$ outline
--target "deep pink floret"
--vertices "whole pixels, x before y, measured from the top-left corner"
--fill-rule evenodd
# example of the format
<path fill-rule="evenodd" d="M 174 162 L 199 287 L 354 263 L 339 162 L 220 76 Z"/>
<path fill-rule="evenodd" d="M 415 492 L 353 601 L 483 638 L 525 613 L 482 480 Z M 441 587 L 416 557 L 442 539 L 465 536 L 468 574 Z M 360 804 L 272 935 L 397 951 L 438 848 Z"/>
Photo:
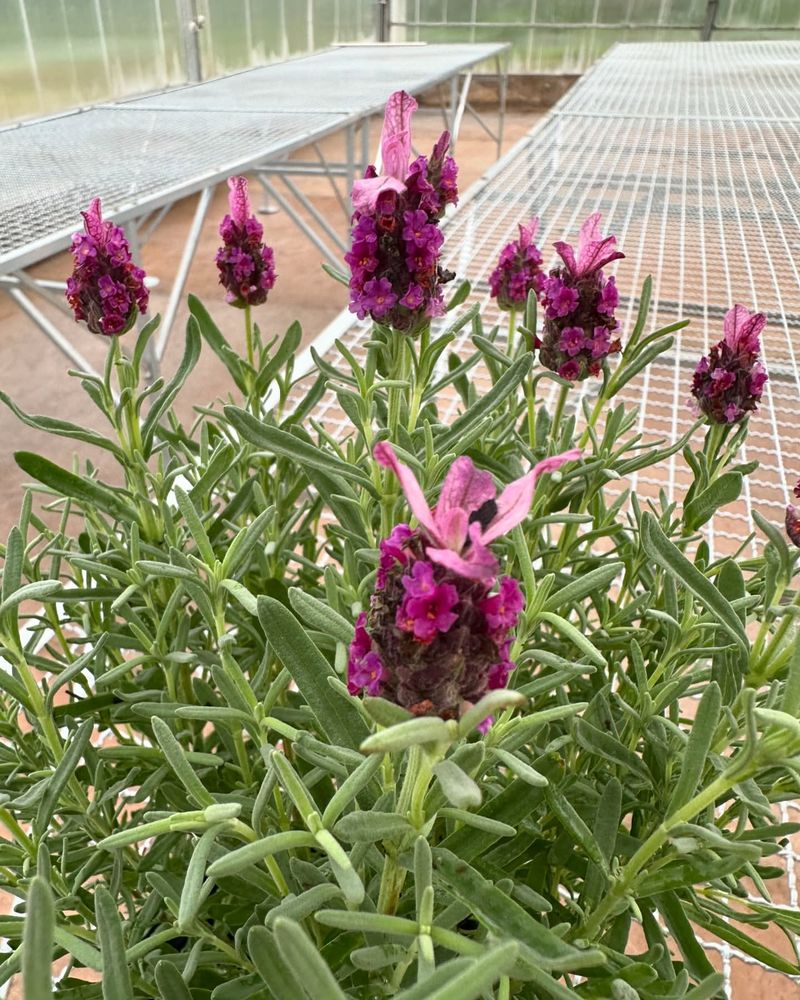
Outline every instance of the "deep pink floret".
<path fill-rule="evenodd" d="M 348 689 L 351 694 L 355 694 L 364 689 L 371 697 L 379 694 L 381 682 L 384 678 L 384 669 L 378 654 L 372 650 L 372 641 L 365 627 L 367 614 L 362 612 L 356 622 L 355 635 L 350 647 L 348 663 Z"/>
<path fill-rule="evenodd" d="M 435 583 L 433 566 L 421 560 L 414 563 L 411 575 L 402 576 L 401 583 L 407 594 L 397 611 L 396 620 L 397 626 L 405 631 L 413 634 L 416 639 L 424 643 L 429 643 L 440 633 L 446 633 L 457 620 L 459 616 L 452 611 L 459 602 L 458 590 L 451 583 Z"/>

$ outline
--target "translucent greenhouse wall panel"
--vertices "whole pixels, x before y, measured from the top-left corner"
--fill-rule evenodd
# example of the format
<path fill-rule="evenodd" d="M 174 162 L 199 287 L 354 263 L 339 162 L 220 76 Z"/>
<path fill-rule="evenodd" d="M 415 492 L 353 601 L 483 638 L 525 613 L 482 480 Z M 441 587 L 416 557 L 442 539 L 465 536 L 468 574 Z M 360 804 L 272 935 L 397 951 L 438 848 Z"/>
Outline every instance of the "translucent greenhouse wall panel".
<path fill-rule="evenodd" d="M 28 117 L 143 92 L 186 81 L 178 0 L 0 0 L 0 120 Z M 207 77 L 318 49 L 340 42 L 367 40 L 375 36 L 375 0 L 197 0 L 198 13 L 206 20 L 200 36 L 203 75 Z"/>
<path fill-rule="evenodd" d="M 417 41 L 511 41 L 510 71 L 520 73 L 582 73 L 616 42 L 696 41 L 706 18 L 707 0 L 392 0 L 393 39 Z M 800 3 L 796 0 L 720 0 L 715 21 L 714 40 L 795 37 L 800 26 Z"/>

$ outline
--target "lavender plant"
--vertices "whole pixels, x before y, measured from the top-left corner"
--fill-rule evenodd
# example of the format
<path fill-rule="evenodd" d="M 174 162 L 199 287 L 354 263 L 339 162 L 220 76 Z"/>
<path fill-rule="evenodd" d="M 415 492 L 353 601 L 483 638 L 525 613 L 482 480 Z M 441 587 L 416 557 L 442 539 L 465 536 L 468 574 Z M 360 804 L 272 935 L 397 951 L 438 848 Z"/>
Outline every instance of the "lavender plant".
<path fill-rule="evenodd" d="M 159 320 L 144 325 L 127 357 L 113 336 L 103 378 L 77 374 L 108 422 L 106 434 L 10 408 L 31 426 L 101 450 L 116 463 L 117 476 L 103 481 L 88 459 L 66 468 L 29 453 L 16 459 L 33 481 L 4 548 L 0 621 L 2 706 L 0 887 L 15 900 L 3 929 L 0 983 L 21 974 L 26 998 L 205 1000 L 332 998 L 687 1000 L 721 997 L 721 981 L 697 938 L 710 933 L 784 973 L 800 972 L 791 942 L 798 915 L 770 898 L 778 851 L 800 827 L 777 820 L 776 805 L 800 793 L 800 596 L 794 507 L 784 528 L 759 518 L 760 556 L 712 554 L 700 531 L 754 471 L 737 460 L 753 407 L 721 426 L 706 409 L 680 441 L 645 444 L 636 432 L 637 411 L 619 400 L 619 391 L 672 342 L 674 327 L 647 333 L 649 280 L 614 370 L 600 351 L 596 403 L 569 415 L 566 377 L 535 366 L 536 285 L 520 311 L 522 341 L 486 327 L 461 286 L 440 329 L 377 320 L 361 364 L 341 345 L 341 367 L 321 360 L 311 388 L 296 389 L 293 365 L 300 328 L 267 343 L 246 308 L 249 356 L 239 358 L 199 301 L 191 298 L 183 360 L 170 382 L 143 385 L 139 362 Z M 545 318 L 542 340 L 569 354 L 562 325 L 613 313 L 603 253 L 573 259 L 562 245 L 565 269 L 552 276 L 577 295 L 569 315 Z M 173 405 L 205 342 L 232 378 L 230 403 L 199 408 L 191 426 L 180 423 Z M 629 477 L 682 454 L 696 478 L 682 504 L 662 495 L 646 504 L 625 485 Z M 384 170 L 355 194 L 389 192 L 394 221 L 410 186 L 405 152 L 396 163 L 384 151 Z M 354 429 L 338 441 L 308 415 L 324 391 L 333 392 Z M 773 952 L 754 931 L 768 925 L 787 935 L 787 949 Z M 537 397 L 550 377 L 563 384 L 555 412 Z M 452 353 L 454 337 L 469 328 L 474 349 Z M 439 416 L 447 395 L 461 401 L 453 422 Z M 481 395 L 469 375 L 481 365 L 491 386 Z M 551 281 L 538 290 L 548 304 L 558 297 Z M 48 959 L 62 962 L 54 984 Z"/>

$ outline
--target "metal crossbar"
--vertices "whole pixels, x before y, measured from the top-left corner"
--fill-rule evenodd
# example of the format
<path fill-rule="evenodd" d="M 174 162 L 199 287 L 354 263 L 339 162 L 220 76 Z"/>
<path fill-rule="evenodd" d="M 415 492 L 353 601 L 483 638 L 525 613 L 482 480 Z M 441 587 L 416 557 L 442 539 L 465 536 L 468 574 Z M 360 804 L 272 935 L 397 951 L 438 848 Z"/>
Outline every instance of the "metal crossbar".
<path fill-rule="evenodd" d="M 0 131 L 0 287 L 14 291 L 13 300 L 63 349 L 62 338 L 53 337 L 53 323 L 39 323 L 40 312 L 27 293 L 40 290 L 35 278 L 24 286 L 24 269 L 67 246 L 80 216 L 92 197 L 101 196 L 105 216 L 127 224 L 130 237 L 141 244 L 172 203 L 188 195 L 203 191 L 180 263 L 161 336 L 149 360 L 152 375 L 157 371 L 214 186 L 232 174 L 254 170 L 264 185 L 275 193 L 262 167 L 285 177 L 292 174 L 291 152 L 341 130 L 345 133 L 345 163 L 332 167 L 323 160 L 300 171 L 343 176 L 349 186 L 360 163 L 354 133 L 361 127 L 360 159 L 368 150 L 367 123 L 370 116 L 381 110 L 390 92 L 401 87 L 415 95 L 454 80 L 451 120 L 459 123 L 474 65 L 494 59 L 499 83 L 499 113 L 504 113 L 506 43 L 438 45 L 344 45 L 320 53 L 138 98 L 20 124 Z M 338 262 L 340 255 L 319 232 L 331 234 L 319 217 L 312 228 L 284 197 L 280 202 L 324 255 Z M 309 206 L 290 183 L 289 192 L 307 214 Z M 145 220 L 155 212 L 155 223 L 148 227 Z M 456 83 L 464 73 L 460 95 Z"/>
<path fill-rule="evenodd" d="M 722 337 L 722 315 L 734 301 L 765 312 L 768 320 L 762 348 L 770 377 L 759 412 L 752 418 L 743 460 L 760 460 L 739 502 L 723 509 L 709 532 L 709 543 L 718 554 L 746 545 L 755 552 L 753 510 L 780 523 L 791 485 L 800 475 L 800 128 L 800 42 L 742 42 L 707 45 L 700 43 L 620 45 L 596 65 L 529 134 L 472 189 L 446 224 L 446 265 L 473 283 L 472 300 L 481 303 L 487 323 L 504 322 L 488 296 L 488 277 L 504 244 L 515 236 L 517 223 L 541 216 L 540 243 L 546 249 L 558 238 L 573 239 L 587 214 L 602 211 L 604 232 L 616 233 L 627 258 L 615 267 L 622 300 L 618 311 L 623 333 L 633 327 L 642 280 L 651 273 L 654 283 L 649 329 L 656 329 L 690 315 L 693 323 L 676 335 L 674 347 L 622 390 L 625 404 L 639 406 L 638 430 L 646 440 L 678 440 L 694 419 L 686 403 L 693 367 L 709 345 Z M 658 468 L 635 474 L 627 483 L 643 501 L 664 492 L 678 503 L 690 480 L 679 454 Z M 315 344 L 332 364 L 342 363 L 332 341 L 339 337 L 357 357 L 363 357 L 369 329 L 343 313 Z M 719 957 L 729 998 L 757 961 L 722 941 L 706 943 Z M 311 415 L 341 439 L 352 432 L 352 425 L 329 392 Z M 795 874 L 800 839 L 785 849 L 785 904 L 798 908 Z M 595 395 L 598 384 L 590 379 L 574 389 L 570 403 L 580 414 L 583 398 Z M 456 416 L 460 402 L 454 394 L 441 400 L 445 420 Z M 468 330 L 452 346 L 460 354 L 470 350 Z M 486 375 L 477 367 L 471 374 L 477 385 L 489 386 Z M 759 994 L 736 989 L 737 996 L 753 997 Z M 763 970 L 765 984 L 778 974 Z M 797 804 L 781 807 L 797 815 Z M 301 361 L 311 367 L 310 351 Z"/>

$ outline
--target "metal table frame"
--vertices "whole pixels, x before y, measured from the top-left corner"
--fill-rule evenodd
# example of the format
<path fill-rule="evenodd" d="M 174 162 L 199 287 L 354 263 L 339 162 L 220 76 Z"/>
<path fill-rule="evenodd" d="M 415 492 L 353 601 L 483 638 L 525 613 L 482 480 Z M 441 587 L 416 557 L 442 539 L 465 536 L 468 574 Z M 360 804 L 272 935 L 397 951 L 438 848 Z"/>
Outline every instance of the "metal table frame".
<path fill-rule="evenodd" d="M 141 260 L 141 251 L 176 201 L 198 192 L 199 196 L 173 279 L 159 334 L 150 344 L 145 359 L 149 378 L 157 377 L 216 185 L 235 173 L 253 173 L 274 205 L 280 206 L 327 260 L 339 266 L 346 246 L 328 221 L 294 181 L 301 176 L 326 176 L 344 213 L 348 214 L 347 198 L 354 179 L 370 159 L 369 117 L 381 111 L 390 91 L 405 86 L 413 95 L 449 84 L 449 104 L 442 108 L 444 121 L 456 140 L 464 114 L 472 114 L 497 146 L 498 157 L 502 148 L 507 82 L 507 42 L 485 45 L 433 45 L 383 43 L 379 45 L 347 45 L 200 83 L 23 123 L 0 130 L 0 162 L 4 135 L 35 128 L 53 131 L 53 154 L 58 155 L 57 131 L 80 121 L 81 116 L 104 114 L 112 120 L 122 112 L 162 116 L 168 126 L 171 114 L 178 112 L 224 131 L 229 114 L 255 123 L 264 115 L 264 105 L 241 108 L 237 91 L 247 94 L 255 73 L 263 83 L 283 70 L 308 72 L 311 78 L 323 59 L 333 60 L 345 48 L 357 89 L 359 63 L 367 64 L 377 48 L 389 76 L 378 100 L 374 81 L 370 97 L 353 96 L 326 110 L 287 108 L 285 116 L 298 118 L 298 128 L 279 144 L 237 155 L 235 146 L 230 160 L 121 204 L 104 202 L 104 216 L 125 225 L 135 260 Z M 79 369 L 92 372 L 92 366 L 31 295 L 69 316 L 61 282 L 38 278 L 27 271 L 33 265 L 67 247 L 84 205 L 76 202 L 69 228 L 52 229 L 23 245 L 0 251 L 0 288 Z M 470 104 L 469 93 L 475 65 L 489 60 L 495 65 L 498 95 L 498 125 L 494 131 Z M 441 54 L 445 65 L 408 81 L 408 60 L 418 53 L 433 58 Z M 342 132 L 345 144 L 342 159 L 330 163 L 319 144 L 324 137 Z M 296 150 L 310 145 L 318 159 L 298 161 L 288 159 Z M 3 169 L 13 179 L 13 163 Z M 314 221 L 310 224 L 300 213 L 304 211 Z M 269 109 L 276 118 L 284 112 Z M 276 103 L 288 98 L 277 94 Z M 344 194 L 338 185 L 345 181 Z"/>

